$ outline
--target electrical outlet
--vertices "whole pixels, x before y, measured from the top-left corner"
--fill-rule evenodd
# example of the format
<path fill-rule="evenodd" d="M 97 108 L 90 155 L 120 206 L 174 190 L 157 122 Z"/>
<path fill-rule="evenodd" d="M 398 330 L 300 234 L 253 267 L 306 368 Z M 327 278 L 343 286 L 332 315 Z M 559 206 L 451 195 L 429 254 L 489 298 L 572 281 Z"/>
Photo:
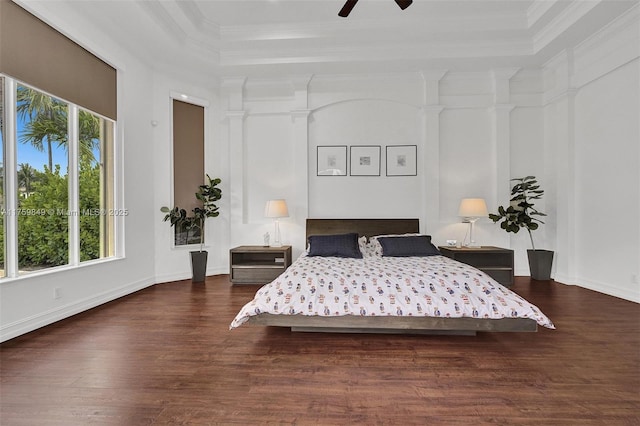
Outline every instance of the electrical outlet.
<path fill-rule="evenodd" d="M 632 274 L 631 277 L 631 281 L 633 284 L 637 284 L 639 283 L 638 279 L 638 275 L 636 274 Z"/>
<path fill-rule="evenodd" d="M 56 287 L 55 289 L 54 287 L 54 299 L 60 299 L 61 295 L 61 289 Z"/>

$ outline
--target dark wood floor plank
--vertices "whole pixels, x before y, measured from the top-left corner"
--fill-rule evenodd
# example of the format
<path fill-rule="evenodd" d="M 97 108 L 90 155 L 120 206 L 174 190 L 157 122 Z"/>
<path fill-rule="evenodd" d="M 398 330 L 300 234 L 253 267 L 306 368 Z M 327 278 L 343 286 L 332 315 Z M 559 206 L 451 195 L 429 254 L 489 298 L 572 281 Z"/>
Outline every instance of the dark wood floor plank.
<path fill-rule="evenodd" d="M 250 300 L 259 286 L 231 286 L 227 276 L 216 276 L 199 285 L 184 281 L 157 285 L 0 345 L 0 425 L 41 425 L 247 424 L 411 424 L 640 425 L 640 305 L 580 288 L 518 277 L 513 289 L 543 310 L 556 323 L 557 331 L 540 328 L 538 333 L 480 333 L 476 336 L 418 336 L 294 333 L 284 329 L 244 326 L 229 332 L 228 325 L 244 303 Z"/>

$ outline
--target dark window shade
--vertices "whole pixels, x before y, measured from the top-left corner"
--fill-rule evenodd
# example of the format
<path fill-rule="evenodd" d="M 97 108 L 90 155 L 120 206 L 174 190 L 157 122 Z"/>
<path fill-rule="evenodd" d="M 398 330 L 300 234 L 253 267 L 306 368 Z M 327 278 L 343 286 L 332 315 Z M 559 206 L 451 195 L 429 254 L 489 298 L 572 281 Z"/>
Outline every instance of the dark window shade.
<path fill-rule="evenodd" d="M 40 90 L 44 91 L 114 120 L 117 118 L 117 75 L 116 70 L 42 21 L 9 0 L 0 0 L 0 72 L 15 78 Z"/>
<path fill-rule="evenodd" d="M 195 194 L 204 181 L 204 107 L 198 106 L 173 99 L 173 157 L 174 179 L 174 204 L 189 211 L 195 207 L 202 204 L 195 199 Z"/>

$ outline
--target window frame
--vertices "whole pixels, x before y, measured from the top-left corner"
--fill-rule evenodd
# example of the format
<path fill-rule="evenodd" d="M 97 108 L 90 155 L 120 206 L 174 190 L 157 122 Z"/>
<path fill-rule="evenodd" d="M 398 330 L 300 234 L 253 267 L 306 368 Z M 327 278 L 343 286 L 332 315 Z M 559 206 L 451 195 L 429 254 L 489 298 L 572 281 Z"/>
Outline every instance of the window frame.
<path fill-rule="evenodd" d="M 174 91 L 170 91 L 169 95 L 170 123 L 170 138 L 171 144 L 169 153 L 170 186 L 170 202 L 171 206 L 176 206 L 175 195 L 174 154 L 175 145 L 174 136 L 174 113 L 173 108 L 174 100 L 177 101 L 198 106 L 203 108 L 204 120 L 203 125 L 204 143 L 203 170 L 206 170 L 208 150 L 208 115 L 210 106 L 210 102 L 205 99 L 185 94 L 185 93 Z M 194 250 L 194 248 L 200 249 L 200 243 L 176 244 L 176 236 L 177 228 L 172 226 L 170 236 L 170 246 L 171 250 Z M 206 231 L 202 230 L 205 233 L 203 241 L 203 249 L 208 247 L 206 235 Z M 206 172 L 202 175 L 202 182 L 205 183 Z"/>
<path fill-rule="evenodd" d="M 4 80 L 4 109 L 3 159 L 4 169 L 4 199 L 6 211 L 16 211 L 18 207 L 17 148 L 18 144 L 17 129 L 17 89 L 19 85 L 31 88 L 68 104 L 68 185 L 69 255 L 67 264 L 42 269 L 19 275 L 18 264 L 18 221 L 16 215 L 4 215 L 4 252 L 5 274 L 0 277 L 0 284 L 9 282 L 112 261 L 124 258 L 124 222 L 128 211 L 124 206 L 122 171 L 123 158 L 121 144 L 122 136 L 118 119 L 114 120 L 80 105 L 71 102 L 0 72 Z M 79 176 L 79 113 L 81 109 L 112 123 L 113 127 L 113 141 L 109 149 L 113 159 L 112 182 L 108 183 L 113 192 L 113 210 L 124 214 L 114 216 L 113 238 L 114 242 L 113 255 L 96 259 L 80 261 L 80 231 L 79 196 L 80 189 Z M 118 96 L 121 89 L 118 84 Z"/>

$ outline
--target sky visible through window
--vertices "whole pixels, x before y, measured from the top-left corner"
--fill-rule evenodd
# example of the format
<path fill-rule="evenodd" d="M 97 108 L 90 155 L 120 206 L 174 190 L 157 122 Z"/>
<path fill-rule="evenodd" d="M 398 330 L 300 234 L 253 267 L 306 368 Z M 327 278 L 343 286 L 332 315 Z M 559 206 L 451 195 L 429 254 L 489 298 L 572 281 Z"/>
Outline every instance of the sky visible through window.
<path fill-rule="evenodd" d="M 24 131 L 25 123 L 30 119 L 17 116 L 17 138 L 18 142 L 17 157 L 17 164 L 26 163 L 38 171 L 43 172 L 48 163 L 48 155 L 46 151 L 38 151 L 32 144 L 19 142 Z M 68 162 L 67 159 L 67 151 L 64 147 L 60 147 L 54 142 L 52 151 L 53 165 L 60 165 L 62 174 L 65 174 Z M 93 149 L 94 159 L 100 159 L 99 147 Z M 0 140 L 0 143 L 4 142 Z"/>
<path fill-rule="evenodd" d="M 25 119 L 17 115 L 17 138 L 18 142 L 17 157 L 17 165 L 25 163 L 42 173 L 48 163 L 48 155 L 46 151 L 38 151 L 32 144 L 20 142 L 21 136 L 23 134 L 26 121 L 28 117 Z M 66 149 L 62 147 L 58 147 L 57 143 L 53 144 L 52 154 L 54 169 L 56 164 L 60 165 L 62 174 L 66 173 L 67 162 L 67 153 Z"/>

